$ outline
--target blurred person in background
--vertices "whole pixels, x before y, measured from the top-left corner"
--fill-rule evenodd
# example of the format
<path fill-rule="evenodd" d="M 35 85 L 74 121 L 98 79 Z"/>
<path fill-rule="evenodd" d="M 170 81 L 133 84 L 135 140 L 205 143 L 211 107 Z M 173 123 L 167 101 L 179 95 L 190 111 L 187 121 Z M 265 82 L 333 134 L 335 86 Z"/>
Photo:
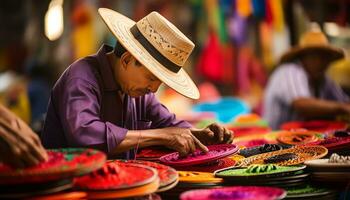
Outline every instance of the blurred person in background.
<path fill-rule="evenodd" d="M 34 132 L 39 134 L 43 126 L 44 121 L 51 90 L 51 83 L 50 79 L 52 76 L 50 70 L 52 71 L 52 68 L 46 64 L 38 63 L 40 62 L 34 59 L 30 63 L 29 61 L 26 67 L 26 74 L 28 82 L 27 85 L 27 91 L 30 104 L 31 116 L 31 121 L 30 125 Z"/>
<path fill-rule="evenodd" d="M 203 129 L 193 129 L 189 123 L 181 120 L 177 120 L 174 114 L 158 101 L 154 94 L 163 82 L 184 96 L 195 99 L 199 99 L 199 93 L 196 86 L 182 67 L 194 48 L 194 44 L 170 22 L 158 13 L 153 12 L 137 22 L 109 9 L 99 9 L 100 14 L 105 22 L 117 39 L 115 47 L 103 45 L 97 53 L 74 62 L 61 76 L 52 90 L 47 114 L 42 135 L 41 135 L 44 146 L 49 148 L 72 147 L 90 147 L 103 150 L 111 157 L 128 159 L 133 158 L 135 152 L 130 149 L 158 145 L 167 147 L 177 151 L 183 156 L 193 152 L 197 149 L 208 152 L 206 145 L 211 144 L 232 142 L 232 132 L 216 124 L 212 124 Z"/>
<path fill-rule="evenodd" d="M 270 78 L 265 92 L 263 113 L 263 117 L 267 120 L 273 129 L 278 129 L 281 124 L 285 122 L 297 120 L 324 119 L 333 119 L 338 115 L 350 115 L 350 107 L 349 98 L 335 82 L 326 76 L 326 72 L 331 62 L 344 58 L 344 54 L 343 50 L 330 45 L 325 35 L 318 28 L 314 28 L 301 36 L 298 46 L 294 47 L 284 54 L 281 58 L 280 64 L 273 73 Z"/>

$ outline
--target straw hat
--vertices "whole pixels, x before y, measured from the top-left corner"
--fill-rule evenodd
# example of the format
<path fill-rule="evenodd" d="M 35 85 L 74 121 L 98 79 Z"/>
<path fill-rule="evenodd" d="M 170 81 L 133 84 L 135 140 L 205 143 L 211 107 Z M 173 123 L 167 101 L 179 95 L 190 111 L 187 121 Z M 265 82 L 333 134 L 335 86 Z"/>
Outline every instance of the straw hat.
<path fill-rule="evenodd" d="M 198 99 L 200 95 L 197 87 L 183 68 L 185 63 L 192 51 L 195 45 L 180 31 L 171 23 L 157 12 L 152 12 L 137 22 L 134 21 L 115 11 L 105 8 L 100 8 L 97 10 L 111 31 L 122 45 L 141 63 L 164 83 L 186 97 L 194 99 Z"/>
<path fill-rule="evenodd" d="M 342 49 L 334 47 L 330 45 L 326 36 L 318 29 L 314 29 L 308 32 L 304 33 L 299 41 L 299 45 L 291 49 L 283 55 L 282 56 L 280 62 L 281 63 L 293 61 L 295 59 L 300 57 L 301 55 L 311 51 L 314 52 L 314 51 L 319 52 L 325 52 L 329 54 L 329 57 L 331 61 L 337 60 L 343 58 L 344 56 L 344 52 Z"/>

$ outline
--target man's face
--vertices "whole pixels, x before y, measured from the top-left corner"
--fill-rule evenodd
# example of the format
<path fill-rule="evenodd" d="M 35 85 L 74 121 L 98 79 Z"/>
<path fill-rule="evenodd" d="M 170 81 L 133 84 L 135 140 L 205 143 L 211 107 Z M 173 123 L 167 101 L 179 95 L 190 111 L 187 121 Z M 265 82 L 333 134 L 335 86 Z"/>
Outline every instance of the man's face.
<path fill-rule="evenodd" d="M 142 96 L 150 92 L 151 92 L 155 93 L 158 89 L 162 82 L 155 76 L 145 67 L 140 63 L 132 56 L 130 55 L 131 56 L 123 59 L 127 59 L 121 62 L 124 62 L 123 71 L 123 76 L 121 77 L 123 80 L 121 86 L 122 90 L 126 93 L 132 97 L 137 97 Z"/>
<path fill-rule="evenodd" d="M 309 52 L 305 53 L 302 57 L 302 62 L 306 71 L 307 72 L 309 77 L 312 82 L 319 82 L 323 80 L 325 76 L 325 73 L 330 63 L 329 55 L 324 52 L 321 51 L 317 52 Z"/>

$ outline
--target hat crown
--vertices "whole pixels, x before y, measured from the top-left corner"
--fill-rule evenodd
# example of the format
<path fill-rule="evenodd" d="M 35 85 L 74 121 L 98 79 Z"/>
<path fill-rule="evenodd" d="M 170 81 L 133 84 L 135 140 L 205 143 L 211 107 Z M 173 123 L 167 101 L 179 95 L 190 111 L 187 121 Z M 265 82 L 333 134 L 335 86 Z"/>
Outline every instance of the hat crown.
<path fill-rule="evenodd" d="M 320 31 L 316 30 L 312 30 L 312 31 L 307 32 L 303 35 L 302 36 L 299 42 L 299 44 L 301 47 L 316 46 L 328 46 L 329 44 L 327 37 Z"/>
<path fill-rule="evenodd" d="M 160 53 L 169 60 L 175 64 L 182 67 L 185 63 L 192 51 L 194 47 L 194 43 L 190 40 L 179 30 L 170 22 L 165 18 L 156 12 L 152 12 L 146 16 L 142 19 L 137 22 L 136 25 L 141 33 L 158 51 Z"/>

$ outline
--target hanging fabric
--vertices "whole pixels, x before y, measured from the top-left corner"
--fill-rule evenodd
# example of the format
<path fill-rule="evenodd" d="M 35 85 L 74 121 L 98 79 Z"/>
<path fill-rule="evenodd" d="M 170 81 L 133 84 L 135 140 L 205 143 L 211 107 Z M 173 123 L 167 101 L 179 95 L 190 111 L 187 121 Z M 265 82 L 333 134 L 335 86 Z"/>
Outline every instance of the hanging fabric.
<path fill-rule="evenodd" d="M 252 13 L 252 4 L 251 0 L 236 0 L 236 10 L 238 15 L 242 17 L 249 17 Z"/>
<path fill-rule="evenodd" d="M 220 43 L 217 35 L 212 31 L 209 35 L 207 43 L 203 49 L 201 55 L 200 55 L 197 67 L 199 71 L 199 73 L 213 81 L 220 81 L 222 80 L 223 68 L 223 57 L 221 53 L 220 47 Z"/>
<path fill-rule="evenodd" d="M 275 30 L 278 31 L 283 31 L 284 29 L 284 19 L 283 12 L 282 1 L 280 0 L 266 0 L 270 2 L 271 10 L 273 18 L 273 25 Z"/>
<path fill-rule="evenodd" d="M 72 13 L 71 20 L 72 18 L 73 28 L 72 36 L 73 50 L 74 60 L 84 57 L 91 54 L 95 53 L 97 46 L 97 40 L 95 32 L 93 17 L 93 11 L 91 7 L 86 3 L 80 3 L 75 6 Z"/>
<path fill-rule="evenodd" d="M 254 16 L 259 19 L 263 19 L 265 16 L 265 2 L 266 4 L 265 0 L 252 0 L 253 13 L 253 17 Z"/>

